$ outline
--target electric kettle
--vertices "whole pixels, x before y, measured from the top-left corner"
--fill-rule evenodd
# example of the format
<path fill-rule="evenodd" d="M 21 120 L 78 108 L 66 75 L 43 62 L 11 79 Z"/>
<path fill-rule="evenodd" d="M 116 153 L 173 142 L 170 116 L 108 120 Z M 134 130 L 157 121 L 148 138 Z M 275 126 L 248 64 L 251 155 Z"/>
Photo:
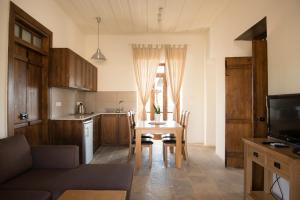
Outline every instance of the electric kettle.
<path fill-rule="evenodd" d="M 85 108 L 83 104 L 84 103 L 79 103 L 77 106 L 77 114 L 85 114 Z"/>

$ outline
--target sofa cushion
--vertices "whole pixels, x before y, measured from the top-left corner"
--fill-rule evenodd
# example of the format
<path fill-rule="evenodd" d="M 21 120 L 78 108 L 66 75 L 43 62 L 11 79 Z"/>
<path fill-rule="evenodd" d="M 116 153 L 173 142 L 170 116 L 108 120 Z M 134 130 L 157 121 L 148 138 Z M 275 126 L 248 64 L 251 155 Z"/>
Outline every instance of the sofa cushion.
<path fill-rule="evenodd" d="M 28 170 L 32 167 L 32 160 L 30 147 L 25 138 L 23 135 L 15 135 L 17 136 L 10 137 L 3 139 L 0 140 L 0 183 L 2 183 L 18 175 L 19 175 Z"/>
<path fill-rule="evenodd" d="M 22 190 L 7 190 L 1 191 L 0 189 L 0 194 L 1 200 L 21 200 L 19 199 L 26 200 L 51 200 L 51 195 L 49 192 L 45 191 L 40 191 Z"/>
<path fill-rule="evenodd" d="M 91 189 L 98 190 L 96 189 L 111 190 L 127 190 L 127 199 L 129 199 L 133 174 L 133 168 L 131 165 L 123 164 L 105 164 L 103 165 L 82 165 L 77 168 L 69 169 L 33 169 L 26 173 L 14 179 L 9 181 L 4 184 L 0 185 L 0 189 L 16 189 L 39 190 L 46 190 L 51 192 L 53 199 L 57 199 L 65 190 L 70 189 Z"/>

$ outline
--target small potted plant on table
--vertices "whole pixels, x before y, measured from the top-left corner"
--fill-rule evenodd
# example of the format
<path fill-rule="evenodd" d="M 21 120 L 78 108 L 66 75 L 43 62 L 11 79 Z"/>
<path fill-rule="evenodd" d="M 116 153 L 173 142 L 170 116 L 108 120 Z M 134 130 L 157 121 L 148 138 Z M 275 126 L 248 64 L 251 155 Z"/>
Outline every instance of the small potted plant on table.
<path fill-rule="evenodd" d="M 154 113 L 155 113 L 154 117 L 156 122 L 159 122 L 160 120 L 161 113 L 160 106 L 158 105 L 153 104 L 155 105 L 153 105 L 154 109 Z"/>

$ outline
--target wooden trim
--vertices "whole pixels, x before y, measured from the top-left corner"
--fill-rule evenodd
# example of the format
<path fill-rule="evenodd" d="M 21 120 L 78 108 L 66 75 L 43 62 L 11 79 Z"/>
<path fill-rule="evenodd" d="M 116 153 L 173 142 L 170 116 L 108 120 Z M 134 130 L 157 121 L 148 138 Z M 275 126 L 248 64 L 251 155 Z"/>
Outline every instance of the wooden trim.
<path fill-rule="evenodd" d="M 263 19 L 258 22 L 235 39 L 236 40 L 244 40 L 248 41 L 257 40 L 262 40 L 267 38 L 267 17 L 264 17 Z"/>
<path fill-rule="evenodd" d="M 10 2 L 9 34 L 8 49 L 8 100 L 8 108 L 7 113 L 8 117 L 7 121 L 8 125 L 7 131 L 9 136 L 14 135 L 14 88 L 14 51 L 16 42 L 40 53 L 43 55 L 42 66 L 43 64 L 42 81 L 42 107 L 41 113 L 43 132 L 42 139 L 43 143 L 48 143 L 49 140 L 48 135 L 48 77 L 49 55 L 50 49 L 52 46 L 52 32 L 12 2 Z M 43 37 L 42 42 L 42 47 L 43 49 L 35 48 L 15 37 L 14 32 L 14 26 L 16 22 L 23 25 L 27 26 L 37 34 Z"/>

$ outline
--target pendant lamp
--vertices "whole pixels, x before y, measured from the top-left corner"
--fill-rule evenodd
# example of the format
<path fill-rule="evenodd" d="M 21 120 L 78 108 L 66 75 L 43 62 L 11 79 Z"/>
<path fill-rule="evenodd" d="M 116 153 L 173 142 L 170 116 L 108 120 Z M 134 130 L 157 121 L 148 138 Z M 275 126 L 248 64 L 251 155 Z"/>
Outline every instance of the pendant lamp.
<path fill-rule="evenodd" d="M 96 18 L 98 25 L 98 47 L 96 51 L 91 58 L 95 60 L 104 61 L 106 60 L 106 58 L 102 53 L 99 47 L 99 25 L 101 21 L 101 18 L 99 17 Z"/>

